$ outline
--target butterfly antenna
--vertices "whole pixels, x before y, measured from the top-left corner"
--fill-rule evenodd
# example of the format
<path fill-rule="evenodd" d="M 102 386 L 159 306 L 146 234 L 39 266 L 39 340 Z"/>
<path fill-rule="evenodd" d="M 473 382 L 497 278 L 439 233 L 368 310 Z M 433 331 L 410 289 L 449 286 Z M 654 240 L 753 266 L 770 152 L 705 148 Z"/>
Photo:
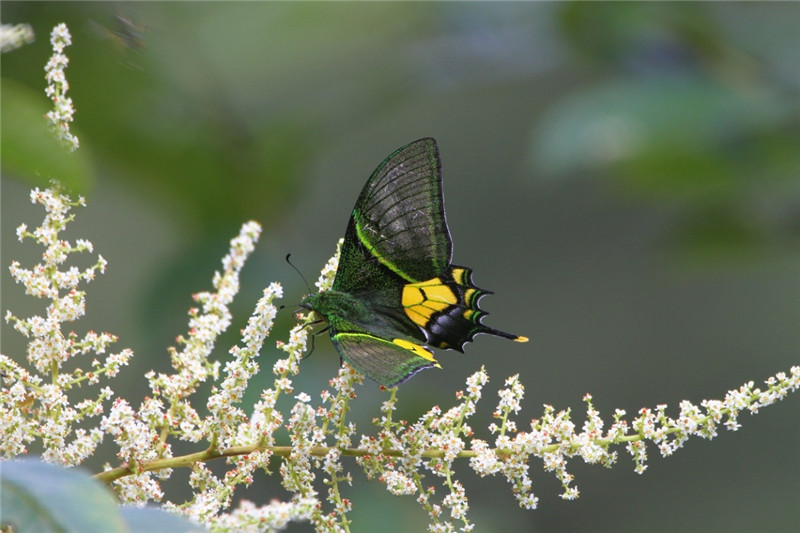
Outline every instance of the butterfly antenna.
<path fill-rule="evenodd" d="M 307 288 L 308 293 L 311 293 L 312 291 L 306 279 L 303 275 L 301 271 L 290 261 L 291 253 L 289 253 L 286 257 L 286 262 L 296 271 L 303 281 Z"/>

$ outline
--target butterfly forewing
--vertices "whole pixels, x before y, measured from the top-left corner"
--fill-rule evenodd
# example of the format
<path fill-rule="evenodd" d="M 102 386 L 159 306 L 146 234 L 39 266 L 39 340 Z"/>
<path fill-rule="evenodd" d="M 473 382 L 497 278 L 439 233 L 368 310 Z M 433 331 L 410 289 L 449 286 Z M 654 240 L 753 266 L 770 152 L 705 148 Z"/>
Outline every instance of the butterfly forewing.
<path fill-rule="evenodd" d="M 429 137 L 409 144 L 390 155 L 375 171 L 365 186 L 355 206 L 345 239 L 365 247 L 370 253 L 371 259 L 379 262 L 406 281 L 420 281 L 434 277 L 446 269 L 450 262 L 452 246 L 444 212 L 438 151 L 435 141 Z"/>

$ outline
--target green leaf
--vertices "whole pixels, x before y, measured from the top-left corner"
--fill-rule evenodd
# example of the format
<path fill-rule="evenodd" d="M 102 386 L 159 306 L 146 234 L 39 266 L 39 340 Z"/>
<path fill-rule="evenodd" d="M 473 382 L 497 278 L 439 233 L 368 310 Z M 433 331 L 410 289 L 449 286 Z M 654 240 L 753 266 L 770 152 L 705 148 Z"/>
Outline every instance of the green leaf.
<path fill-rule="evenodd" d="M 0 463 L 0 514 L 3 526 L 14 525 L 15 531 L 58 532 L 84 532 L 103 531 L 109 533 L 128 531 L 119 512 L 119 507 L 111 493 L 100 483 L 92 479 L 87 472 L 79 468 L 68 469 L 32 459 L 24 459 L 20 461 L 7 461 Z"/>
<path fill-rule="evenodd" d="M 539 171 L 552 175 L 574 174 L 621 163 L 632 164 L 655 161 L 662 165 L 678 158 L 683 162 L 674 171 L 666 171 L 667 175 L 680 175 L 686 163 L 700 168 L 699 177 L 707 176 L 706 167 L 719 165 L 714 159 L 723 158 L 730 143 L 758 131 L 778 127 L 787 109 L 787 102 L 768 94 L 735 92 L 723 86 L 695 76 L 670 76 L 615 80 L 563 98 L 541 120 L 532 145 L 532 161 Z M 709 174 L 715 180 L 719 173 Z"/>
<path fill-rule="evenodd" d="M 138 532 L 149 533 L 165 531 L 185 533 L 204 532 L 208 531 L 206 528 L 159 508 L 152 506 L 141 508 L 127 506 L 120 508 L 122 516 L 131 532 Z"/>
<path fill-rule="evenodd" d="M 101 483 L 93 479 L 89 473 L 80 468 L 66 468 L 32 459 L 0 462 L 0 527 L 13 526 L 16 532 L 57 533 L 84 533 L 99 532 L 108 533 L 169 531 L 192 532 L 206 531 L 203 527 L 159 509 L 151 507 L 144 508 L 124 507 L 118 505 L 112 493 Z"/>

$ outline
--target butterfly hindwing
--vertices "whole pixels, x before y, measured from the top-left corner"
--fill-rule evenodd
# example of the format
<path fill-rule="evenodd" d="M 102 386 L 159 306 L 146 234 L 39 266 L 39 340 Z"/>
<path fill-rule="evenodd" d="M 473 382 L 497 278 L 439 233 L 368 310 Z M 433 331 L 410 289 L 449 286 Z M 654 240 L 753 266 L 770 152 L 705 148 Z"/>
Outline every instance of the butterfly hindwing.
<path fill-rule="evenodd" d="M 486 314 L 479 306 L 480 299 L 491 292 L 477 287 L 471 281 L 471 268 L 452 266 L 440 276 L 422 282 L 404 284 L 402 294 L 402 304 L 407 317 L 424 330 L 428 345 L 443 349 L 452 349 L 463 352 L 463 346 L 479 334 L 489 334 L 523 342 L 527 339 L 486 326 L 481 321 Z"/>
<path fill-rule="evenodd" d="M 398 338 L 390 340 L 366 333 L 337 331 L 331 328 L 331 339 L 334 345 L 345 360 L 356 369 L 380 384 L 386 386 L 393 386 L 401 383 L 421 370 L 438 365 L 433 357 L 432 353 L 423 346 L 407 340 Z"/>

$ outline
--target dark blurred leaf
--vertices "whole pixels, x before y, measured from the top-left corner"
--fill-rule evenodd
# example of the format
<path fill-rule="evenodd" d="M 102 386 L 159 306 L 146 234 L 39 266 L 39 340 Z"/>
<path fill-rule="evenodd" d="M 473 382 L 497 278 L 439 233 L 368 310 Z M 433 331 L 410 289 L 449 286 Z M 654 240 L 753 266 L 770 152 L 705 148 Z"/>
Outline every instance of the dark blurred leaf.
<path fill-rule="evenodd" d="M 705 6 L 691 4 L 622 2 L 610 4 L 578 2 L 563 3 L 558 13 L 558 22 L 569 44 L 584 57 L 604 65 L 630 66 L 648 70 L 679 66 L 689 67 L 697 63 L 698 58 L 719 56 L 720 40 Z"/>
<path fill-rule="evenodd" d="M 605 167 L 622 163 L 636 169 L 637 164 L 647 169 L 657 169 L 655 174 L 638 172 L 637 177 L 649 185 L 669 187 L 687 180 L 686 170 L 690 168 L 689 180 L 694 186 L 706 187 L 708 181 L 719 181 L 721 160 L 730 157 L 725 148 L 753 132 L 780 126 L 787 105 L 773 95 L 736 92 L 720 85 L 699 78 L 680 76 L 665 76 L 613 81 L 565 98 L 542 119 L 533 142 L 533 162 L 547 175 L 554 176 L 601 170 Z"/>
<path fill-rule="evenodd" d="M 579 176 L 613 178 L 625 194 L 668 203 L 676 208 L 678 229 L 669 236 L 671 250 L 690 255 L 728 257 L 732 254 L 750 254 L 760 250 L 770 234 L 793 241 L 796 206 L 800 196 L 796 180 L 800 169 L 800 132 L 791 114 L 789 100 L 776 93 L 729 87 L 697 77 L 666 75 L 658 77 L 646 76 L 609 82 L 564 98 L 541 122 L 532 146 L 532 158 L 540 173 L 552 177 Z"/>

